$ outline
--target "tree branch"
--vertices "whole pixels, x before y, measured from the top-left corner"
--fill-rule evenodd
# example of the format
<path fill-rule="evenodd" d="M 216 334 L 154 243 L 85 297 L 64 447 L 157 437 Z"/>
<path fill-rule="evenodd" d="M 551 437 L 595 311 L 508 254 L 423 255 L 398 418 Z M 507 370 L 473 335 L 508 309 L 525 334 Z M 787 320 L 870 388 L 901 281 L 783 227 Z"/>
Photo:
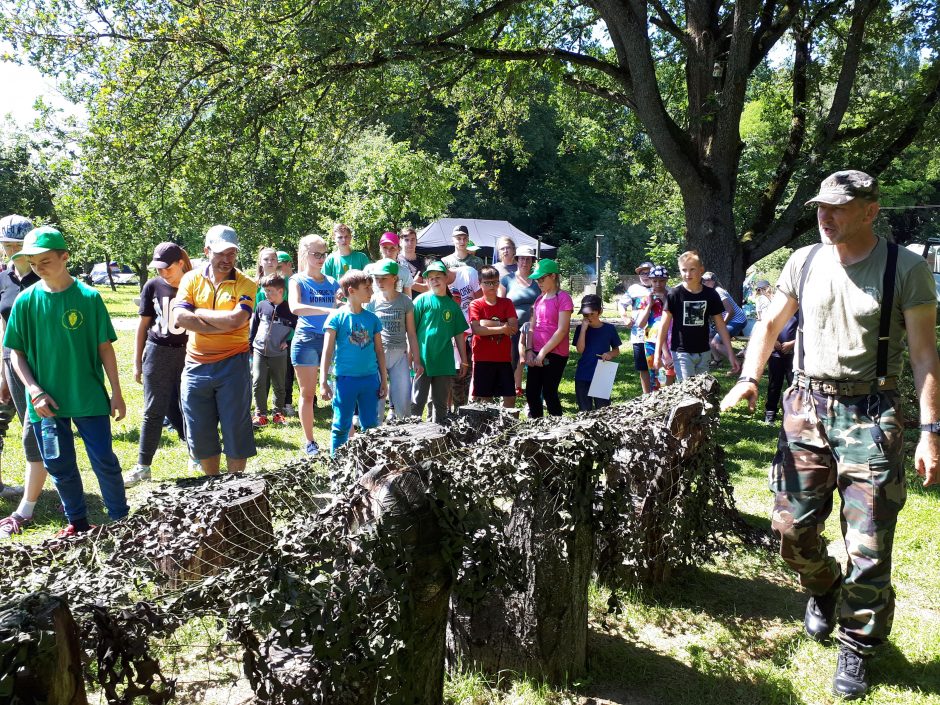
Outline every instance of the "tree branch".
<path fill-rule="evenodd" d="M 660 0 L 650 0 L 650 3 L 656 11 L 657 15 L 649 20 L 650 22 L 668 33 L 685 46 L 687 50 L 692 48 L 687 33 L 679 27 L 673 18 Z"/>
<path fill-rule="evenodd" d="M 794 34 L 795 49 L 794 57 L 791 124 L 786 146 L 779 164 L 772 179 L 761 195 L 756 214 L 743 239 L 752 241 L 757 245 L 755 233 L 764 234 L 774 219 L 777 206 L 783 197 L 798 164 L 806 133 L 807 70 L 810 62 L 808 34 L 797 30 Z"/>
<path fill-rule="evenodd" d="M 598 85 L 579 77 L 567 74 L 562 77 L 564 82 L 578 90 L 603 99 L 609 101 L 623 105 L 631 109 L 635 109 L 635 105 L 629 95 Z"/>
<path fill-rule="evenodd" d="M 940 99 L 940 59 L 935 59 L 933 64 L 929 67 L 928 72 L 934 74 L 933 87 L 924 97 L 921 103 L 912 112 L 910 118 L 900 131 L 895 139 L 890 142 L 872 162 L 869 168 L 872 175 L 877 175 L 884 171 L 890 164 L 906 147 L 910 145 L 921 130 L 928 118 Z"/>

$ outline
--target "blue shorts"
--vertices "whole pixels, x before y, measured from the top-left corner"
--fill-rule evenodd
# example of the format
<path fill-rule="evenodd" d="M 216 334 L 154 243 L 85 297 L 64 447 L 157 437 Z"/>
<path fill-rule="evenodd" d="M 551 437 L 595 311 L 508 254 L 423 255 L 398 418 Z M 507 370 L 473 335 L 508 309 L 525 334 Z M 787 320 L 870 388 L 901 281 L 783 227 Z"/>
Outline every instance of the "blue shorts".
<path fill-rule="evenodd" d="M 302 339 L 295 336 L 292 342 L 290 354 L 292 365 L 296 367 L 303 366 L 309 366 L 318 367 L 322 356 L 324 343 L 324 334 L 313 333 Z"/>
<path fill-rule="evenodd" d="M 181 383 L 181 399 L 187 440 L 192 456 L 199 460 L 216 456 L 223 452 L 230 458 L 240 459 L 254 456 L 256 451 L 250 413 L 251 405 L 251 376 L 249 366 L 249 354 L 245 352 L 213 363 L 196 363 L 187 361 L 183 371 Z M 222 445 L 219 441 L 219 428 L 221 424 Z"/>
<path fill-rule="evenodd" d="M 730 337 L 735 337 L 741 334 L 745 328 L 747 324 L 747 319 L 739 323 L 730 323 L 726 324 Z"/>

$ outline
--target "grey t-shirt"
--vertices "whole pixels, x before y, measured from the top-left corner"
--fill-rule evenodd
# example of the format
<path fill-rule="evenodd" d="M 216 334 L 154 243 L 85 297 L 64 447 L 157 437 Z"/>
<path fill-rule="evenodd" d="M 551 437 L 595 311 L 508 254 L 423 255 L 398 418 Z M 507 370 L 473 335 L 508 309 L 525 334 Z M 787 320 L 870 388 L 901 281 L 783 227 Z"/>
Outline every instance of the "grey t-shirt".
<path fill-rule="evenodd" d="M 385 301 L 381 294 L 375 294 L 365 308 L 374 313 L 380 320 L 382 324 L 381 336 L 384 350 L 407 350 L 407 340 L 406 317 L 409 312 L 413 312 L 413 303 L 410 297 L 400 294 L 392 301 Z"/>
<path fill-rule="evenodd" d="M 865 260 L 845 267 L 835 258 L 835 247 L 823 245 L 810 264 L 803 289 L 804 301 L 799 302 L 798 294 L 801 271 L 811 246 L 796 251 L 787 262 L 777 284 L 778 289 L 801 304 L 804 316 L 802 340 L 805 358 L 803 373 L 812 378 L 833 380 L 870 381 L 876 378 L 876 361 L 882 287 L 887 250 L 886 241 L 880 238 L 873 251 Z M 912 307 L 936 303 L 935 285 L 932 274 L 924 259 L 904 248 L 899 248 L 895 292 L 891 322 L 887 375 L 900 375 L 905 336 L 903 312 Z"/>

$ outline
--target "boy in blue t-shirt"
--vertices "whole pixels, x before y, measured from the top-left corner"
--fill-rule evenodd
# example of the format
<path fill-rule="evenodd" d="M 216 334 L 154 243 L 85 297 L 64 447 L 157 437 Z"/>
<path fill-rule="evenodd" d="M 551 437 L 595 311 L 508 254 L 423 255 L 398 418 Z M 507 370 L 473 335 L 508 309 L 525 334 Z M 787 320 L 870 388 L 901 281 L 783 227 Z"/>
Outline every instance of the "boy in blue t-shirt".
<path fill-rule="evenodd" d="M 320 387 L 323 400 L 333 402 L 334 415 L 331 430 L 331 455 L 335 455 L 336 449 L 346 442 L 357 405 L 361 427 L 365 429 L 378 426 L 378 410 L 377 399 L 386 397 L 388 378 L 381 336 L 382 324 L 377 316 L 363 307 L 371 300 L 373 292 L 371 276 L 359 270 L 349 270 L 340 279 L 340 289 L 348 303 L 330 314 L 324 325 L 324 347 L 320 370 Z M 328 374 L 335 351 L 335 392 L 328 381 Z"/>
<path fill-rule="evenodd" d="M 600 317 L 604 305 L 598 295 L 588 294 L 582 298 L 580 312 L 584 321 L 575 328 L 572 338 L 573 344 L 580 355 L 575 374 L 575 388 L 577 404 L 580 411 L 588 411 L 611 405 L 610 399 L 590 397 L 588 393 L 599 359 L 610 361 L 619 357 L 621 341 L 614 325 L 602 321 Z"/>

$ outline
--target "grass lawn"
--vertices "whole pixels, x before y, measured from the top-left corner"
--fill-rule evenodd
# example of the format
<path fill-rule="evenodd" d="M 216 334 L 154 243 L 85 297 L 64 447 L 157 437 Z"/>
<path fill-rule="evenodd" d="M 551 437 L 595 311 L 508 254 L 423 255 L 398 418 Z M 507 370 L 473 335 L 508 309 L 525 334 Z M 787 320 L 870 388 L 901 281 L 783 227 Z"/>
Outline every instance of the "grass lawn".
<path fill-rule="evenodd" d="M 140 295 L 139 285 L 133 284 L 131 285 L 117 285 L 114 292 L 108 285 L 95 287 L 102 297 L 111 315 L 116 318 L 129 317 L 136 317 L 138 314 L 138 306 L 133 300 Z"/>
<path fill-rule="evenodd" d="M 837 702 L 829 693 L 837 648 L 816 644 L 803 635 L 801 621 L 805 602 L 795 578 L 777 557 L 732 546 L 728 555 L 708 565 L 676 572 L 669 586 L 622 594 L 623 614 L 606 615 L 606 592 L 594 586 L 591 593 L 590 670 L 585 680 L 556 689 L 507 675 L 497 683 L 472 673 L 452 674 L 446 685 L 449 701 L 460 705 L 577 703 L 660 704 L 809 704 Z M 940 491 L 924 491 L 909 467 L 909 499 L 900 517 L 895 549 L 896 617 L 891 642 L 871 665 L 874 690 L 865 702 L 882 705 L 940 705 Z M 743 412 L 725 415 L 720 432 L 735 487 L 737 505 L 749 521 L 767 527 L 770 495 L 766 489 L 766 470 L 773 453 L 776 431 Z M 131 378 L 132 322 L 126 320 L 118 332 L 117 350 L 129 418 L 114 425 L 116 451 L 124 468 L 135 463 L 143 392 Z M 248 471 L 274 466 L 298 455 L 302 439 L 298 421 L 292 418 L 284 429 L 265 428 L 257 433 L 259 455 L 249 461 Z M 187 476 L 186 451 L 172 432 L 166 431 L 153 465 L 154 478 L 164 480 Z M 65 523 L 50 485 L 37 506 L 36 527 L 22 539 L 31 542 L 50 536 Z M 8 433 L 2 473 L 7 482 L 22 482 L 23 454 L 16 440 L 20 427 L 14 422 Z M 625 345 L 615 394 L 622 400 L 639 394 L 639 386 Z M 117 294 L 102 290 L 114 313 L 135 314 L 136 287 L 120 287 Z M 94 523 L 106 520 L 96 484 L 81 450 L 79 454 Z M 574 412 L 573 354 L 561 390 L 566 409 Z M 318 408 L 315 434 L 322 447 L 328 444 L 329 413 Z M 832 552 L 844 558 L 836 521 L 830 520 L 827 530 Z M 146 501 L 148 485 L 128 491 L 133 508 Z M 16 504 L 0 500 L 0 510 L 5 516 Z"/>

